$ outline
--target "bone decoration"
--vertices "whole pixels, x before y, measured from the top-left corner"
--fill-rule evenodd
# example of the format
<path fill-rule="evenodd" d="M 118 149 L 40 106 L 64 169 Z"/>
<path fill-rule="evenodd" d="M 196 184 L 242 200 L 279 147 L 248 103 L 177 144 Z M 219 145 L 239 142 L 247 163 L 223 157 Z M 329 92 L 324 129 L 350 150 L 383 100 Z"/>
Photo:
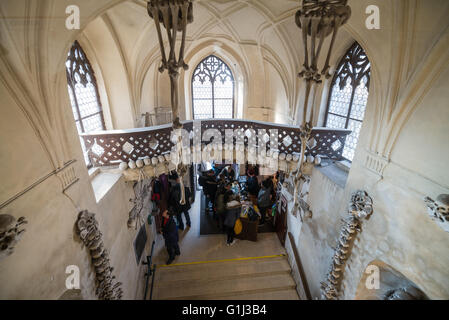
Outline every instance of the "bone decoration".
<path fill-rule="evenodd" d="M 121 287 L 122 283 L 114 281 L 115 277 L 112 273 L 114 267 L 111 267 L 108 253 L 104 246 L 102 238 L 102 234 L 98 228 L 98 223 L 95 217 L 95 214 L 84 210 L 79 213 L 76 223 L 76 231 L 83 243 L 89 250 L 92 260 L 92 264 L 95 270 L 96 278 L 96 289 L 95 294 L 102 300 L 117 300 L 121 299 L 123 292 Z"/>
<path fill-rule="evenodd" d="M 449 194 L 439 194 L 435 200 L 429 197 L 425 197 L 424 199 L 425 205 L 426 203 L 428 213 L 431 219 L 437 223 L 444 231 L 449 232 Z"/>
<path fill-rule="evenodd" d="M 14 248 L 17 243 L 21 238 L 26 229 L 19 229 L 22 225 L 27 223 L 26 219 L 23 216 L 16 220 L 16 218 L 8 214 L 1 214 L 0 217 L 0 260 L 10 255 L 14 252 Z"/>
<path fill-rule="evenodd" d="M 349 215 L 346 219 L 342 219 L 343 224 L 332 261 L 331 268 L 327 276 L 326 281 L 321 282 L 322 298 L 328 300 L 337 300 L 339 295 L 339 291 L 345 268 L 346 262 L 348 259 L 355 239 L 357 235 L 361 230 L 362 221 L 370 216 L 373 211 L 373 203 L 366 191 L 359 190 L 352 194 L 348 211 Z"/>
<path fill-rule="evenodd" d="M 173 118 L 173 125 L 176 129 L 182 127 L 179 121 L 178 88 L 179 68 L 188 69 L 188 65 L 184 61 L 184 53 L 187 28 L 187 24 L 193 23 L 193 5 L 192 0 L 150 0 L 147 4 L 147 10 L 150 17 L 154 20 L 158 36 L 162 58 L 161 65 L 159 69 L 161 73 L 167 69 L 170 78 L 171 92 L 171 103 Z M 163 40 L 161 23 L 166 30 L 170 49 L 167 57 Z M 177 32 L 181 32 L 181 40 L 178 57 L 176 55 Z"/>
<path fill-rule="evenodd" d="M 301 154 L 297 169 L 295 173 L 295 195 L 299 190 L 300 178 L 304 174 L 303 169 L 305 159 L 306 148 L 312 149 L 315 141 L 312 137 L 313 122 L 315 109 L 320 105 L 315 103 L 318 86 L 322 84 L 321 76 L 323 75 L 327 78 L 331 77 L 329 72 L 330 66 L 329 64 L 334 44 L 339 28 L 345 24 L 349 19 L 351 15 L 351 9 L 347 4 L 347 0 L 303 0 L 301 8 L 296 12 L 295 19 L 296 25 L 301 29 L 304 51 L 304 62 L 302 71 L 297 75 L 305 80 L 305 95 L 303 109 L 300 139 L 301 143 Z M 319 72 L 318 63 L 325 39 L 332 34 L 332 38 L 326 55 L 326 60 L 321 72 Z M 296 196 L 294 202 L 294 207 L 298 206 L 298 201 Z M 312 163 L 315 159 L 309 159 Z"/>

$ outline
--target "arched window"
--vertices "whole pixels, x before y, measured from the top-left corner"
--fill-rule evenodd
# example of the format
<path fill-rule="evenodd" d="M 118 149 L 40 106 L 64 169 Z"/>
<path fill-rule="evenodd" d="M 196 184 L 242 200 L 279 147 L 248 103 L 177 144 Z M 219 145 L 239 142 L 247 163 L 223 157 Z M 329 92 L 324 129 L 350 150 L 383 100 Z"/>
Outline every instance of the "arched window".
<path fill-rule="evenodd" d="M 95 75 L 90 63 L 80 45 L 76 40 L 68 53 L 68 58 L 66 62 L 66 66 L 69 95 L 77 129 L 79 134 L 94 131 L 105 130 L 104 120 Z M 91 165 L 85 148 L 84 141 L 80 138 L 87 166 Z"/>
<path fill-rule="evenodd" d="M 214 55 L 211 55 L 201 61 L 195 69 L 192 78 L 192 97 L 193 119 L 224 118 L 234 118 L 234 78 L 230 69 L 223 61 Z"/>
<path fill-rule="evenodd" d="M 362 47 L 356 41 L 342 59 L 335 73 L 332 83 L 328 101 L 325 123 L 325 127 L 349 129 L 353 132 L 347 137 L 342 156 L 351 161 L 353 160 L 365 112 L 368 96 L 370 80 L 370 62 Z"/>

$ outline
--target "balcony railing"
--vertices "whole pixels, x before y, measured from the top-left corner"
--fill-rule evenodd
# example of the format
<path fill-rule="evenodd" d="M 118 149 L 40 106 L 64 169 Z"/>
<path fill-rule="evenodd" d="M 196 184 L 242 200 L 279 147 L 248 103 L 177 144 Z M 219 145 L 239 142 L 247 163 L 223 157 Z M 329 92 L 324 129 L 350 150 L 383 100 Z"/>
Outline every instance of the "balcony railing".
<path fill-rule="evenodd" d="M 132 160 L 162 156 L 170 152 L 173 146 L 170 138 L 173 130 L 170 124 L 165 125 L 125 130 L 116 130 L 96 132 L 81 135 L 84 140 L 86 149 L 93 166 L 111 166 Z M 183 121 L 183 128 L 190 133 L 190 146 L 192 146 L 194 134 L 199 134 L 198 129 L 193 133 L 194 128 L 201 128 L 201 138 L 207 129 L 218 129 L 225 143 L 225 129 L 238 130 L 239 129 L 246 147 L 248 143 L 248 138 L 244 133 L 250 133 L 252 128 L 258 135 L 261 129 L 265 129 L 269 140 L 273 129 L 277 129 L 277 147 L 275 151 L 281 154 L 290 155 L 301 154 L 300 129 L 297 127 L 265 122 L 231 119 L 198 120 L 198 126 L 191 121 Z M 319 156 L 334 160 L 344 160 L 342 155 L 346 138 L 351 132 L 351 130 L 323 128 L 313 128 L 312 135 L 317 144 L 307 149 L 306 155 Z M 267 143 L 267 152 L 270 148 L 270 143 Z M 236 135 L 232 142 L 236 144 Z M 203 145 L 209 143 L 202 141 Z"/>

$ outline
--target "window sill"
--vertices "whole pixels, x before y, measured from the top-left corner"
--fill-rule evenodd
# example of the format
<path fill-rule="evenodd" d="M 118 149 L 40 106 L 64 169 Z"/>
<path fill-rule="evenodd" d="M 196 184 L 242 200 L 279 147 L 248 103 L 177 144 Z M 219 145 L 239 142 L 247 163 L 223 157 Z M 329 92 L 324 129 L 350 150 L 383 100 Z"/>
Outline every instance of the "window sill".
<path fill-rule="evenodd" d="M 349 161 L 345 161 L 349 164 L 338 162 L 325 162 L 320 166 L 316 167 L 321 173 L 341 188 L 345 188 L 348 176 L 350 165 Z"/>
<path fill-rule="evenodd" d="M 99 203 L 104 197 L 114 186 L 120 179 L 122 175 L 121 173 L 102 172 L 100 169 L 93 177 L 91 175 L 91 181 L 97 203 Z"/>
<path fill-rule="evenodd" d="M 347 172 L 348 174 L 351 167 L 351 162 L 347 160 L 343 160 L 341 161 L 336 161 L 335 164 L 337 167 Z"/>
<path fill-rule="evenodd" d="M 101 169 L 98 167 L 93 167 L 89 169 L 88 168 L 88 173 L 90 181 L 92 181 L 97 175 L 101 173 Z"/>

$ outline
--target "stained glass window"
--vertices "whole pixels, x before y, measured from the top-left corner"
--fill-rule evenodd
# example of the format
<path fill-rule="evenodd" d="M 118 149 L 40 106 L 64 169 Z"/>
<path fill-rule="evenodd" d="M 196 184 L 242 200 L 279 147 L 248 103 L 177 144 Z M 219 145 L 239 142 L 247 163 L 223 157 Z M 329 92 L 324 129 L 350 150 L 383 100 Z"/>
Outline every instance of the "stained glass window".
<path fill-rule="evenodd" d="M 94 131 L 105 130 L 104 120 L 95 76 L 91 65 L 79 43 L 75 41 L 68 54 L 68 58 L 66 62 L 66 66 L 68 86 L 68 90 L 76 126 L 79 134 Z M 81 144 L 83 150 L 86 163 L 89 167 L 91 164 L 87 154 L 83 139 L 80 138 Z"/>
<path fill-rule="evenodd" d="M 335 73 L 330 91 L 325 122 L 325 127 L 347 129 L 352 130 L 352 133 L 347 137 L 342 156 L 351 161 L 353 160 L 355 151 L 358 141 L 368 98 L 370 79 L 370 62 L 362 47 L 356 41 L 342 59 Z"/>
<path fill-rule="evenodd" d="M 192 93 L 193 119 L 223 118 L 221 119 L 233 118 L 234 114 L 234 79 L 230 68 L 219 58 L 213 55 L 210 55 L 199 63 L 194 72 L 192 78 Z"/>

